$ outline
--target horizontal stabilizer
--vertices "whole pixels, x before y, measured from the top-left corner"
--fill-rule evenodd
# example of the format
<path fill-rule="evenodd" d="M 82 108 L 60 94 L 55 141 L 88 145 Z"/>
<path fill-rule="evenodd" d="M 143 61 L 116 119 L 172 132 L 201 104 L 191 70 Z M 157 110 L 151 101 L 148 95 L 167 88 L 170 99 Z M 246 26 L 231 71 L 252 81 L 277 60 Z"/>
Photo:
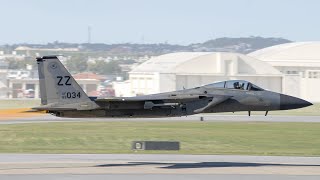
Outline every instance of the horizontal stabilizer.
<path fill-rule="evenodd" d="M 34 109 L 30 109 L 22 112 L 25 113 L 29 113 L 42 112 L 46 110 Z"/>
<path fill-rule="evenodd" d="M 76 108 L 72 108 L 58 107 L 51 107 L 42 106 L 38 107 L 35 107 L 31 109 L 35 111 L 34 112 L 47 110 L 50 111 L 60 111 L 73 110 L 77 110 Z"/>

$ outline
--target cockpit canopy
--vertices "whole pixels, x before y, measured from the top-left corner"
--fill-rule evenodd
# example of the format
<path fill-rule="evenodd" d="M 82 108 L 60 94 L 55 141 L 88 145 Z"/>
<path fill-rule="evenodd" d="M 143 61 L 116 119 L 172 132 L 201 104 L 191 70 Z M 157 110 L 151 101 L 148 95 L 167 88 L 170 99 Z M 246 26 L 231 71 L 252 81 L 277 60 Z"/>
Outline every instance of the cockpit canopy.
<path fill-rule="evenodd" d="M 231 80 L 229 81 L 224 81 L 211 84 L 206 85 L 206 87 L 218 88 L 233 89 L 245 90 L 252 91 L 261 91 L 265 90 L 247 81 L 241 80 Z"/>

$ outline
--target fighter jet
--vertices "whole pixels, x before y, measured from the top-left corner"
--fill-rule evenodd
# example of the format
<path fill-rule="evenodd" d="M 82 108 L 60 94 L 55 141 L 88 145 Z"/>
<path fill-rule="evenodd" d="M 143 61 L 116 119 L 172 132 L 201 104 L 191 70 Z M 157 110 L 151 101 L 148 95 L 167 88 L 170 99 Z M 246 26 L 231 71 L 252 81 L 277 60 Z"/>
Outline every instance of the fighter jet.
<path fill-rule="evenodd" d="M 286 110 L 306 107 L 312 105 L 310 102 L 294 97 L 278 93 L 265 90 L 247 81 L 241 80 L 237 80 L 223 81 L 189 89 L 156 94 L 133 97 L 116 97 L 101 99 L 94 97 L 89 97 L 83 90 L 60 61 L 58 56 L 44 56 L 37 58 L 40 86 L 41 106 L 32 108 L 36 111 L 43 111 L 59 117 L 82 118 L 94 117 L 99 118 L 110 117 L 114 118 L 129 117 L 149 118 L 156 117 L 175 117 L 192 115 L 202 113 L 234 112 L 243 111 L 251 112 L 252 111 L 265 111 L 267 116 L 268 111 L 282 110 Z"/>

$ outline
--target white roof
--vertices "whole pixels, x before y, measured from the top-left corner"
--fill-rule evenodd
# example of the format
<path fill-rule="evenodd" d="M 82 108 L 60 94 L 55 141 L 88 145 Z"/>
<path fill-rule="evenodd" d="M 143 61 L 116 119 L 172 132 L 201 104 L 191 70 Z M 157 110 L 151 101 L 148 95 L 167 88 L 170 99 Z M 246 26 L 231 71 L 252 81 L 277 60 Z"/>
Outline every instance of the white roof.
<path fill-rule="evenodd" d="M 177 66 L 192 59 L 203 55 L 209 54 L 211 53 L 203 52 L 183 52 L 179 53 L 172 53 L 154 57 L 139 65 L 130 72 L 172 72 L 173 69 Z"/>
<path fill-rule="evenodd" d="M 145 62 L 133 69 L 130 73 L 137 73 L 156 72 L 163 73 L 186 74 L 223 74 L 225 69 L 224 67 L 225 61 L 233 61 L 236 66 L 237 74 L 242 74 L 271 75 L 282 75 L 279 71 L 267 63 L 248 56 L 237 53 L 217 52 L 181 52 L 177 53 L 174 53 L 162 55 L 151 59 Z"/>
<path fill-rule="evenodd" d="M 247 55 L 264 61 L 298 61 L 302 62 L 311 61 L 316 61 L 320 62 L 320 42 L 298 42 L 294 43 L 289 43 L 273 46 L 259 50 L 258 50 Z"/>

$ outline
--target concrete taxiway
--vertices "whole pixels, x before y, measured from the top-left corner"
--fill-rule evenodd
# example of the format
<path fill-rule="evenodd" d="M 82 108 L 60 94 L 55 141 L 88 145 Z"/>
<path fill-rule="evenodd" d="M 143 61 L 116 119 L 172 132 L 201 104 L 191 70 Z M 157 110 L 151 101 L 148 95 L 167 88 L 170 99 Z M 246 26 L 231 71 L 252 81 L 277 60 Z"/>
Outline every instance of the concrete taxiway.
<path fill-rule="evenodd" d="M 160 155 L 140 154 L 58 154 L 0 154 L 0 179 L 92 179 L 146 179 L 161 179 L 165 178 L 170 179 L 239 179 L 243 178 L 248 179 L 312 179 L 320 179 L 320 157 L 288 157 L 266 156 L 247 156 L 225 155 L 168 155 L 158 154 Z"/>
<path fill-rule="evenodd" d="M 157 118 L 62 118 L 53 116 L 48 114 L 32 117 L 20 117 L 8 119 L 3 118 L 0 120 L 0 124 L 8 124 L 31 123 L 36 123 L 59 122 L 82 122 L 97 121 L 99 122 L 104 121 L 108 122 L 109 121 L 199 121 L 202 116 L 204 121 L 221 121 L 242 122 L 250 121 L 263 122 L 320 122 L 320 116 L 290 116 L 272 115 L 268 116 L 258 115 L 253 116 L 241 115 L 230 115 L 208 114 L 202 114 L 184 117 L 179 117 Z"/>

